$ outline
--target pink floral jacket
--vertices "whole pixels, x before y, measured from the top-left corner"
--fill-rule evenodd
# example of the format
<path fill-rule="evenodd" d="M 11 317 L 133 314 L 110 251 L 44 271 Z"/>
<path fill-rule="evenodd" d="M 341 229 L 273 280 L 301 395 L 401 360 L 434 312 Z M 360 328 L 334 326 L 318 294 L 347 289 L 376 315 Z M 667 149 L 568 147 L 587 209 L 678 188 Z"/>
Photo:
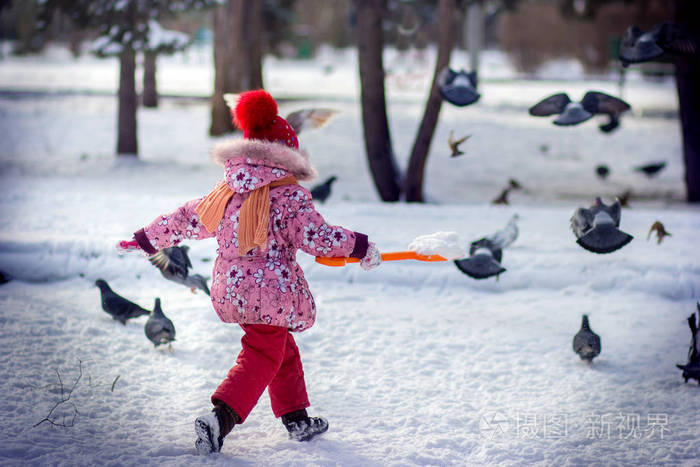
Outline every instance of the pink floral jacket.
<path fill-rule="evenodd" d="M 209 233 L 200 221 L 195 209 L 202 198 L 190 201 L 171 213 L 159 216 L 149 225 L 134 234 L 141 249 L 150 254 L 165 247 L 176 245 L 185 240 L 216 237 L 218 246 L 211 287 L 211 297 L 214 308 L 222 321 L 246 324 L 264 324 L 287 327 L 294 331 L 302 331 L 312 326 L 315 320 L 315 304 L 304 275 L 296 260 L 296 253 L 298 249 L 315 256 L 350 256 L 361 258 L 366 254 L 368 243 L 367 236 L 338 226 L 329 225 L 315 209 L 309 191 L 298 185 L 284 185 L 270 189 L 270 216 L 266 251 L 256 248 L 244 256 L 238 254 L 238 218 L 241 205 L 251 190 L 292 174 L 302 181 L 314 179 L 315 172 L 305 152 L 281 144 L 258 140 L 240 139 L 219 144 L 213 151 L 213 159 L 225 167 L 225 181 L 235 193 L 227 205 L 223 219 L 214 233 Z"/>

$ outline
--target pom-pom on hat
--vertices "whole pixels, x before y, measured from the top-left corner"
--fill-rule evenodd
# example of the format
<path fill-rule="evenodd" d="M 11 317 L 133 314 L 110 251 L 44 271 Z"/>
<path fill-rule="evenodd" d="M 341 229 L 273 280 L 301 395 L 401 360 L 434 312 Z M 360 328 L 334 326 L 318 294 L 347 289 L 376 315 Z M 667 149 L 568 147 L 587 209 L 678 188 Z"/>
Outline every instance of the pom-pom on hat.
<path fill-rule="evenodd" d="M 239 94 L 237 103 L 232 111 L 234 124 L 242 130 L 245 139 L 260 139 L 284 144 L 295 149 L 299 148 L 297 136 L 294 130 L 285 119 L 277 115 L 277 103 L 269 93 L 261 89 L 244 92 Z"/>

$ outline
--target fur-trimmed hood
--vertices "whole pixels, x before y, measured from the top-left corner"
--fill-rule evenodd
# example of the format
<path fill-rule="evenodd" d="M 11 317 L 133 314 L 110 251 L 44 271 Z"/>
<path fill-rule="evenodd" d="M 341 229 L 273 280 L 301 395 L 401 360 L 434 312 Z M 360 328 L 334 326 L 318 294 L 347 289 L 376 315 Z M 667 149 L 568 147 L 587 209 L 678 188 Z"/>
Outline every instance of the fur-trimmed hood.
<path fill-rule="evenodd" d="M 235 191 L 240 192 L 248 191 L 271 182 L 275 179 L 282 178 L 289 175 L 293 175 L 300 181 L 310 181 L 316 178 L 317 172 L 310 162 L 308 154 L 303 149 L 295 149 L 279 143 L 253 139 L 232 139 L 213 146 L 212 159 L 218 164 L 225 168 L 227 184 Z M 250 175 L 245 179 L 246 183 L 241 183 L 244 173 Z M 251 177 L 258 178 L 253 184 Z M 272 179 L 264 175 L 272 174 Z"/>

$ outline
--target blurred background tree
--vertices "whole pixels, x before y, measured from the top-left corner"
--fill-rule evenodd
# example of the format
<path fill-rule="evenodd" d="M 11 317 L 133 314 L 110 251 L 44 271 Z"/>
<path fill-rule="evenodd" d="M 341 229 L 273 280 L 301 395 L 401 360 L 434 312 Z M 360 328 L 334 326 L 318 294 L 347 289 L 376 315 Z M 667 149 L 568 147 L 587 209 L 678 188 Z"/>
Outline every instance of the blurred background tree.
<path fill-rule="evenodd" d="M 22 3 L 35 3 L 39 8 L 36 14 L 38 28 L 45 31 L 58 11 L 70 19 L 72 28 L 96 30 L 100 35 L 93 44 L 93 51 L 99 56 L 118 55 L 120 63 L 117 142 L 117 156 L 138 156 L 137 123 L 137 98 L 135 82 L 136 56 L 137 51 L 148 51 L 152 44 L 161 41 L 153 36 L 163 31 L 158 20 L 176 15 L 181 12 L 209 7 L 217 0 L 175 0 L 171 1 L 147 0 L 43 0 L 39 2 L 31 0 Z"/>

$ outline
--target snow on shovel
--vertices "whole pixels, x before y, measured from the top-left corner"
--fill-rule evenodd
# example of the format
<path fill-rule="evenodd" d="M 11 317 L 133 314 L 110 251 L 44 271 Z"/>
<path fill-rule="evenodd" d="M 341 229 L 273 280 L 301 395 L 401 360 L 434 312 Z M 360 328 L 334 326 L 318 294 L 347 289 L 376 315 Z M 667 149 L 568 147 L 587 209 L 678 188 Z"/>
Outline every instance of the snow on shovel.
<path fill-rule="evenodd" d="M 458 234 L 454 232 L 438 232 L 418 237 L 409 244 L 407 251 L 387 252 L 381 254 L 382 261 L 416 260 L 429 262 L 446 261 L 463 257 L 464 255 Z M 361 259 L 349 257 L 316 257 L 316 262 L 329 266 L 344 266 L 348 263 L 359 263 Z"/>

